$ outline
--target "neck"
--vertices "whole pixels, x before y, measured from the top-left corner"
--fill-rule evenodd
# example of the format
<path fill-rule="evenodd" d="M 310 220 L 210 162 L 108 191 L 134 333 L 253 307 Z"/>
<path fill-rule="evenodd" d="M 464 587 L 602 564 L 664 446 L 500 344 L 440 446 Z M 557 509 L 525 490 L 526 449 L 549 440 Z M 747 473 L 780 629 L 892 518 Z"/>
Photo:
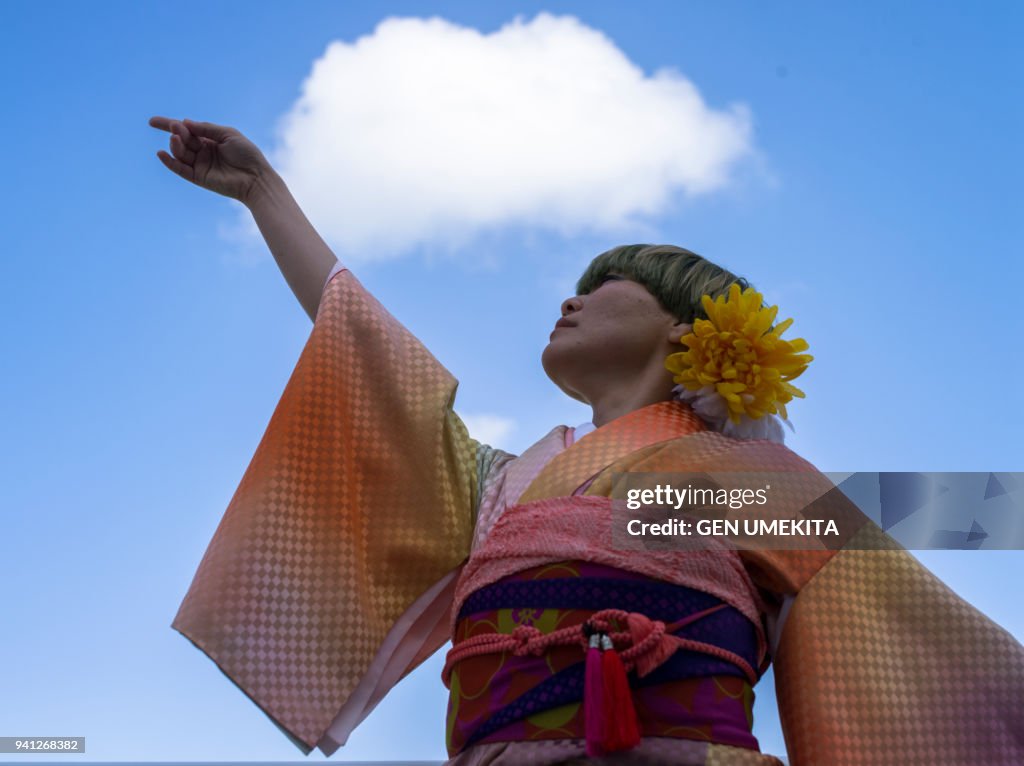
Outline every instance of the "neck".
<path fill-rule="evenodd" d="M 661 369 L 639 379 L 633 378 L 630 382 L 610 381 L 602 381 L 603 385 L 590 392 L 587 399 L 593 410 L 592 422 L 598 428 L 633 411 L 661 401 L 665 401 L 671 398 L 672 381 L 671 376 Z"/>

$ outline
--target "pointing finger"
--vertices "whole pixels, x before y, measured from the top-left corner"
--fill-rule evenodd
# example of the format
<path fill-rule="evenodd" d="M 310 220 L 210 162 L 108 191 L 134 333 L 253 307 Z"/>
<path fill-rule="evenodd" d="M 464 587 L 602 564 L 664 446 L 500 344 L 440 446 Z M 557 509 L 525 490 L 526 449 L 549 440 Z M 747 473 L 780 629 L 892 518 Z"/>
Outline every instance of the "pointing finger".
<path fill-rule="evenodd" d="M 172 120 L 169 118 L 161 116 L 154 116 L 149 119 L 148 124 L 153 127 L 159 129 L 164 130 L 169 132 L 171 129 L 171 124 Z"/>

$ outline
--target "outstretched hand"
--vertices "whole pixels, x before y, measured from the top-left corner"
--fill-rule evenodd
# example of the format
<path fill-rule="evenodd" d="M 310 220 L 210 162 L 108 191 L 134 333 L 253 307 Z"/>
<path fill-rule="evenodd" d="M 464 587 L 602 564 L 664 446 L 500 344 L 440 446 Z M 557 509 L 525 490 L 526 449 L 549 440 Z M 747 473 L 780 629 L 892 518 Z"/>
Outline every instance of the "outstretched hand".
<path fill-rule="evenodd" d="M 160 150 L 156 154 L 166 167 L 183 178 L 201 187 L 247 203 L 254 192 L 258 181 L 271 167 L 259 148 L 235 128 L 204 122 L 196 122 L 189 119 L 177 120 L 156 115 L 148 120 L 150 126 L 170 133 L 170 153 Z"/>

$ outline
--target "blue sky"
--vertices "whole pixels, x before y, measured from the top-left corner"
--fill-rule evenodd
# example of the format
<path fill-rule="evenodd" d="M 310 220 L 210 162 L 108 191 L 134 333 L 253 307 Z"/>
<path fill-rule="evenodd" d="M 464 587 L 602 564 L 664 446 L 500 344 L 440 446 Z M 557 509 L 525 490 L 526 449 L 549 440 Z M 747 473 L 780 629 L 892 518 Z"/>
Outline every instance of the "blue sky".
<path fill-rule="evenodd" d="M 155 156 L 167 138 L 146 124 L 155 113 L 234 125 L 275 158 L 314 223 L 364 282 L 461 380 L 456 409 L 498 446 L 519 452 L 558 423 L 580 423 L 590 414 L 547 382 L 538 359 L 562 302 L 590 257 L 621 242 L 667 242 L 690 248 L 751 279 L 809 341 L 815 361 L 799 382 L 808 397 L 791 405 L 792 448 L 825 471 L 1022 471 L 1020 386 L 1021 176 L 1021 10 L 1016 4 L 888 3 L 259 3 L 246 1 L 189 7 L 152 3 L 6 3 L 2 9 L 4 262 L 2 416 L 0 597 L 5 605 L 0 736 L 85 735 L 89 760 L 300 760 L 302 754 L 170 623 L 312 327 L 236 203 L 193 186 L 169 173 Z M 437 656 L 398 687 L 334 758 L 442 758 L 445 694 Z M 921 559 L 973 603 L 1021 638 L 1024 622 L 1005 594 L 1024 572 L 1021 552 L 922 552 Z M 769 686 L 759 690 L 758 731 L 765 751 L 782 752 Z M 401 84 L 416 69 L 442 88 L 425 96 Z"/>

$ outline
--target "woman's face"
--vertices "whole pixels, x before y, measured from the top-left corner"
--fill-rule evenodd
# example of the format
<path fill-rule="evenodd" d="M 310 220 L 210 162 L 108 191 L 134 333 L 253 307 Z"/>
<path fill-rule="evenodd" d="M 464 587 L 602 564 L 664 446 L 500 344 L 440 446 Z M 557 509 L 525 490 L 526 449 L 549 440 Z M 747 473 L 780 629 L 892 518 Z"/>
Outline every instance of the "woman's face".
<path fill-rule="evenodd" d="M 549 377 L 571 397 L 590 403 L 588 392 L 606 388 L 609 382 L 628 380 L 659 369 L 665 372 L 667 394 L 671 389 L 671 375 L 664 367 L 665 358 L 675 351 L 683 350 L 677 339 L 690 330 L 690 325 L 678 322 L 643 285 L 618 274 L 608 274 L 592 293 L 567 299 L 561 306 L 562 317 L 558 322 L 542 355 L 542 364 Z"/>

